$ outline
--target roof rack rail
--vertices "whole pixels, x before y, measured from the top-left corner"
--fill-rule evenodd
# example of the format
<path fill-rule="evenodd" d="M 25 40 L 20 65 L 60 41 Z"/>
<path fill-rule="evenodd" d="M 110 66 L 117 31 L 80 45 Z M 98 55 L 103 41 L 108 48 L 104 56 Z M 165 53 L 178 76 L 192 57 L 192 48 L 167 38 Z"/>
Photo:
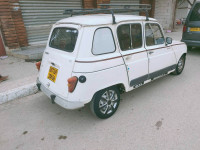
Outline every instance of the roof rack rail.
<path fill-rule="evenodd" d="M 78 15 L 95 14 L 102 13 L 107 14 L 111 14 L 112 16 L 113 24 L 116 24 L 114 13 L 118 13 L 135 12 L 145 12 L 146 16 L 146 21 L 149 21 L 149 15 L 148 11 L 151 10 L 151 5 L 149 4 L 129 4 L 131 5 L 123 4 L 100 4 L 98 5 L 102 8 L 90 9 L 66 9 L 63 14 L 67 14 L 72 16 L 74 15 Z M 123 7 L 121 8 L 109 8 L 113 6 L 114 6 Z M 135 8 L 130 8 L 133 7 Z"/>

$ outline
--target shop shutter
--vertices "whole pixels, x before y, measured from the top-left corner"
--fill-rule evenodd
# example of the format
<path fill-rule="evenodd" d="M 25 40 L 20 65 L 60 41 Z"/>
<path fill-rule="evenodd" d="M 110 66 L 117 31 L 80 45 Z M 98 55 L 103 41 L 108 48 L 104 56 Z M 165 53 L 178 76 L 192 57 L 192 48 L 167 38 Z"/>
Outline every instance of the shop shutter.
<path fill-rule="evenodd" d="M 140 0 L 122 0 L 124 1 L 120 0 L 110 0 L 110 4 L 140 4 Z M 133 12 L 131 13 L 124 13 L 126 14 L 139 15 L 139 12 Z M 114 8 L 116 7 L 111 7 Z"/>
<path fill-rule="evenodd" d="M 29 45 L 30 45 L 46 44 L 50 30 L 52 26 L 55 22 L 61 19 L 68 17 L 69 16 L 63 15 L 64 10 L 70 8 L 82 8 L 82 0 L 32 0 L 21 0 L 19 1 L 25 26 L 27 32 Z"/>

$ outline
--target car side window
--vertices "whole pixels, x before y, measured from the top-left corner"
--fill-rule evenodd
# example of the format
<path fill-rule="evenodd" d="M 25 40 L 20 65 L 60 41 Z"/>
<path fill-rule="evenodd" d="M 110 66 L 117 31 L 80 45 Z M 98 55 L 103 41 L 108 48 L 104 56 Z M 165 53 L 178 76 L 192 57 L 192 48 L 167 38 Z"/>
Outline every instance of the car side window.
<path fill-rule="evenodd" d="M 141 24 L 131 24 L 131 32 L 132 46 L 133 49 L 137 48 L 141 48 L 142 46 L 142 29 Z"/>
<path fill-rule="evenodd" d="M 121 50 L 123 51 L 131 49 L 131 42 L 130 29 L 130 25 L 128 24 L 124 25 L 119 26 L 117 30 L 118 38 Z"/>
<path fill-rule="evenodd" d="M 114 52 L 116 48 L 115 46 L 115 42 L 114 41 L 112 32 L 110 28 L 104 27 L 105 28 L 100 28 L 96 30 L 94 35 L 93 44 L 92 52 L 94 55 L 98 55 Z"/>
<path fill-rule="evenodd" d="M 161 30 L 159 25 L 154 23 L 147 23 L 145 26 L 145 31 L 146 41 L 146 45 L 149 46 L 164 44 L 165 40 L 164 41 L 164 37 Z"/>
<path fill-rule="evenodd" d="M 138 24 L 127 24 L 119 26 L 117 30 L 118 38 L 121 50 L 124 51 L 128 50 L 142 47 L 142 29 L 141 24 L 137 23 Z"/>
<path fill-rule="evenodd" d="M 200 21 L 200 3 L 197 3 L 193 9 L 191 15 L 190 14 L 190 19 L 188 20 L 193 21 Z"/>

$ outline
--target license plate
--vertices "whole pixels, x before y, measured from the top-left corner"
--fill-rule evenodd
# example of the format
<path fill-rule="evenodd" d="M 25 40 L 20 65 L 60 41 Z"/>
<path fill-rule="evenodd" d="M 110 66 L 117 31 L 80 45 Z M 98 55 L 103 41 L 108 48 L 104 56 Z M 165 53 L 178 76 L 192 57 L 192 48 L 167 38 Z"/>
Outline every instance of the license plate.
<path fill-rule="evenodd" d="M 47 78 L 53 82 L 55 83 L 58 71 L 59 70 L 51 66 L 50 67 Z"/>
<path fill-rule="evenodd" d="M 194 31 L 200 31 L 200 28 L 190 28 L 190 31 L 196 32 Z"/>

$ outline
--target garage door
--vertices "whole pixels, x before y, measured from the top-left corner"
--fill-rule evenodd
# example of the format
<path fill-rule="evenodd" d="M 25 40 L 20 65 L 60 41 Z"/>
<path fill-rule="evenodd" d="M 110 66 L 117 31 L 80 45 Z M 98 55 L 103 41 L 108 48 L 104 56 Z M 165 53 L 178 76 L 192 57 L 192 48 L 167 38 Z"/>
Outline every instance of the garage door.
<path fill-rule="evenodd" d="M 111 0 L 110 3 L 111 4 L 140 4 L 140 0 L 122 0 L 124 1 L 120 0 Z M 139 12 L 134 12 L 132 13 L 128 13 L 129 14 L 139 15 Z M 111 7 L 114 8 L 116 7 Z M 127 13 L 126 13 L 126 14 L 127 14 Z"/>
<path fill-rule="evenodd" d="M 64 10 L 70 8 L 82 8 L 82 4 L 81 2 L 82 0 L 36 0 L 21 0 L 19 1 L 25 26 L 27 31 L 29 45 L 47 44 L 46 43 L 51 27 L 55 22 L 63 18 L 66 18 L 67 16 L 63 14 Z"/>

